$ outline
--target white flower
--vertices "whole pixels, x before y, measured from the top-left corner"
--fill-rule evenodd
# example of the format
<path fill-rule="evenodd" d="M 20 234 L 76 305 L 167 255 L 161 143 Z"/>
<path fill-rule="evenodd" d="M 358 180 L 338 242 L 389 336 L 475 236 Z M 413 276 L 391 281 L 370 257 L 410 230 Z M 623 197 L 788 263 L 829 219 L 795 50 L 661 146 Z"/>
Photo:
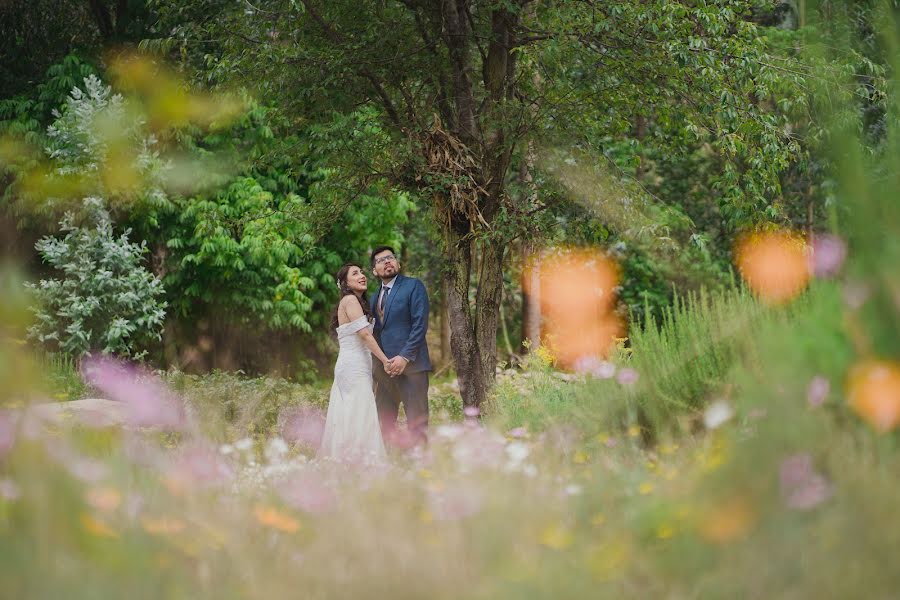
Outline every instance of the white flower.
<path fill-rule="evenodd" d="M 529 463 L 522 466 L 522 472 L 527 476 L 532 478 L 537 476 L 538 471 L 535 465 Z"/>
<path fill-rule="evenodd" d="M 506 452 L 511 462 L 515 463 L 519 463 L 529 456 L 530 451 L 527 445 L 521 442 L 513 441 L 506 446 Z"/>
<path fill-rule="evenodd" d="M 224 455 L 228 455 L 232 453 L 234 451 L 234 447 L 232 445 L 228 444 L 222 444 L 219 449 L 220 453 Z"/>
<path fill-rule="evenodd" d="M 712 430 L 717 428 L 732 418 L 734 412 L 731 406 L 725 400 L 718 400 L 710 405 L 704 413 L 704 424 L 707 429 Z"/>
<path fill-rule="evenodd" d="M 270 463 L 279 462 L 284 455 L 288 452 L 289 448 L 285 441 L 279 437 L 274 437 L 269 442 L 265 450 L 265 456 Z"/>
<path fill-rule="evenodd" d="M 246 451 L 252 448 L 254 442 L 249 438 L 245 438 L 247 437 L 241 439 L 234 443 L 234 448 L 241 451 Z"/>
<path fill-rule="evenodd" d="M 566 494 L 571 496 L 580 494 L 582 491 L 582 486 L 575 484 L 570 484 L 565 487 L 564 490 Z"/>

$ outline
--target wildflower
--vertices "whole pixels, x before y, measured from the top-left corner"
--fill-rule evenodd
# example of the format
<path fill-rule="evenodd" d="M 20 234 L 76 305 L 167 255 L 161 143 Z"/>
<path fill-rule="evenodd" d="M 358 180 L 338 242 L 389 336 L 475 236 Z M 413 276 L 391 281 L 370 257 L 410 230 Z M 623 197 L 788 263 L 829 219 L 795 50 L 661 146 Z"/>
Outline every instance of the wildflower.
<path fill-rule="evenodd" d="M 516 427 L 508 431 L 507 434 L 508 437 L 516 438 L 520 438 L 527 437 L 528 433 L 526 427 Z"/>
<path fill-rule="evenodd" d="M 333 491 L 329 488 L 318 474 L 311 470 L 307 470 L 279 484 L 276 490 L 284 502 L 293 508 L 314 514 L 321 514 L 331 511 L 337 503 L 337 499 Z"/>
<path fill-rule="evenodd" d="M 294 407 L 282 412 L 279 416 L 279 426 L 282 439 L 291 444 L 301 443 L 317 449 L 321 441 L 325 423 L 325 417 L 321 410 L 311 407 Z"/>
<path fill-rule="evenodd" d="M 627 435 L 632 438 L 636 438 L 640 436 L 641 430 L 640 432 L 640 427 L 636 425 L 632 425 L 631 427 L 630 425 L 627 431 Z"/>
<path fill-rule="evenodd" d="M 656 530 L 656 538 L 663 540 L 673 537 L 675 530 L 671 525 L 663 523 L 658 526 Z"/>
<path fill-rule="evenodd" d="M 463 411 L 465 416 L 471 418 L 478 417 L 481 413 L 479 407 L 475 406 L 466 406 Z"/>
<path fill-rule="evenodd" d="M 190 487 L 204 489 L 222 485 L 232 480 L 234 473 L 230 465 L 224 461 L 219 454 L 209 447 L 199 444 L 184 447 L 174 458 L 167 468 L 166 482 L 172 492 L 179 493 Z"/>
<path fill-rule="evenodd" d="M 783 303 L 793 298 L 805 288 L 810 276 L 810 268 L 804 241 L 800 236 L 787 231 L 757 233 L 744 237 L 738 244 L 735 251 L 736 261 L 740 272 L 751 289 L 765 301 L 777 304 Z"/>
<path fill-rule="evenodd" d="M 632 555 L 631 543 L 628 538 L 620 535 L 601 545 L 591 548 L 588 553 L 587 562 L 591 573 L 598 581 L 608 581 L 614 578 L 627 564 Z"/>
<path fill-rule="evenodd" d="M 0 459 L 11 450 L 15 444 L 16 430 L 16 425 L 15 418 L 11 412 L 5 411 L 0 411 Z"/>
<path fill-rule="evenodd" d="M 638 381 L 639 377 L 638 373 L 636 370 L 629 368 L 620 369 L 616 378 L 617 382 L 622 385 L 632 385 Z"/>
<path fill-rule="evenodd" d="M 570 530 L 561 524 L 547 525 L 542 531 L 539 537 L 539 543 L 546 547 L 557 551 L 566 549 L 572 544 L 574 536 Z"/>
<path fill-rule="evenodd" d="M 231 444 L 222 444 L 219 448 L 219 452 L 224 455 L 229 455 L 233 453 L 235 449 L 234 448 Z"/>
<path fill-rule="evenodd" d="M 719 400 L 709 405 L 704 413 L 703 418 L 705 427 L 710 430 L 716 429 L 732 418 L 734 412 L 730 405 L 725 400 Z"/>
<path fill-rule="evenodd" d="M 708 541 L 719 544 L 724 544 L 743 538 L 749 531 L 755 521 L 755 512 L 747 499 L 740 496 L 733 496 L 723 501 L 706 512 L 704 520 L 699 524 L 699 534 Z"/>
<path fill-rule="evenodd" d="M 847 255 L 847 247 L 843 240 L 836 236 L 828 234 L 823 234 L 814 236 L 812 250 L 809 256 L 811 272 L 817 277 L 824 278 L 836 275 L 842 267 Z"/>
<path fill-rule="evenodd" d="M 234 449 L 244 452 L 250 450 L 253 446 L 253 442 L 251 438 L 244 437 L 234 443 Z"/>
<path fill-rule="evenodd" d="M 638 486 L 638 491 L 640 495 L 647 495 L 653 492 L 655 486 L 650 482 L 643 482 Z"/>
<path fill-rule="evenodd" d="M 126 408 L 127 420 L 133 427 L 150 427 L 168 430 L 184 430 L 187 424 L 183 403 L 177 398 L 157 379 L 135 368 L 109 358 L 94 359 L 90 358 L 81 363 L 85 378 L 90 384 L 98 388 L 108 395 L 110 399 L 121 402 Z"/>
<path fill-rule="evenodd" d="M 519 442 L 512 442 L 506 446 L 506 453 L 511 463 L 517 464 L 521 462 L 526 458 L 527 458 L 530 452 L 529 448 L 526 444 Z"/>
<path fill-rule="evenodd" d="M 280 462 L 289 449 L 285 441 L 281 438 L 276 436 L 270 440 L 265 450 L 265 456 L 268 461 L 273 463 Z"/>
<path fill-rule="evenodd" d="M 585 452 L 581 451 L 576 451 L 573 456 L 573 463 L 581 465 L 588 463 L 588 456 Z"/>
<path fill-rule="evenodd" d="M 821 375 L 817 375 L 811 379 L 807 388 L 807 401 L 810 407 L 819 407 L 825 402 L 830 392 L 830 383 L 828 379 Z"/>
<path fill-rule="evenodd" d="M 848 379 L 847 393 L 850 406 L 856 413 L 879 433 L 889 432 L 900 424 L 900 363 L 884 360 L 868 360 L 857 364 L 851 369 Z"/>
<path fill-rule="evenodd" d="M 590 521 L 593 526 L 598 527 L 602 525 L 606 522 L 606 516 L 602 513 L 597 513 L 592 516 Z"/>
<path fill-rule="evenodd" d="M 832 487 L 824 477 L 814 469 L 812 456 L 807 453 L 800 453 L 788 457 L 782 462 L 779 477 L 782 499 L 789 508 L 800 510 L 808 510 L 828 499 L 832 493 Z"/>
<path fill-rule="evenodd" d="M 578 495 L 582 493 L 582 487 L 577 484 L 568 484 L 564 489 L 565 494 L 571 496 Z"/>
<path fill-rule="evenodd" d="M 257 505 L 254 511 L 254 515 L 259 523 L 267 527 L 288 533 L 294 533 L 300 529 L 300 522 L 296 519 L 285 513 L 271 506 Z"/>

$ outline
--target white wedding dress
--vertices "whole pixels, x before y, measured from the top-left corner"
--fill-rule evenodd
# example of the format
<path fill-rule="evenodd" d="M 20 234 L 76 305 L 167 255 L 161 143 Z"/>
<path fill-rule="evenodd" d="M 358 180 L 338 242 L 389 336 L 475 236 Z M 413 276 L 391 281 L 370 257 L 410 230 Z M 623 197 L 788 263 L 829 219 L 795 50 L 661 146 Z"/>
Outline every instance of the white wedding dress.
<path fill-rule="evenodd" d="M 319 457 L 354 463 L 379 464 L 387 462 L 387 456 L 380 429 L 373 389 L 372 356 L 356 333 L 366 327 L 373 328 L 364 315 L 355 320 L 339 326 L 336 330 L 339 344 L 339 352 L 334 371 L 334 382 L 331 390 L 322 442 L 318 453 Z"/>

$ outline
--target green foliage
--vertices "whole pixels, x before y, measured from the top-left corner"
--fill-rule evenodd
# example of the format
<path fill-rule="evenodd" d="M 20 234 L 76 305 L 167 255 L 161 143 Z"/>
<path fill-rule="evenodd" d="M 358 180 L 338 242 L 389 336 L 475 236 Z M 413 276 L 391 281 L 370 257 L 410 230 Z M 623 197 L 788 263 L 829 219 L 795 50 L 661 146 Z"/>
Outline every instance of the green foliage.
<path fill-rule="evenodd" d="M 164 292 L 161 281 L 145 269 L 142 263 L 147 245 L 129 243 L 127 230 L 118 238 L 114 236 L 112 224 L 99 199 L 91 198 L 85 202 L 93 214 L 93 222 L 86 226 L 75 225 L 71 215 L 66 215 L 60 223 L 62 239 L 43 237 L 36 246 L 44 261 L 60 272 L 60 279 L 46 279 L 28 286 L 34 293 L 37 304 L 34 308 L 36 322 L 29 330 L 30 337 L 58 351 L 76 357 L 92 352 L 102 352 L 137 358 L 145 356 L 147 342 L 160 339 L 166 305 L 160 298 Z"/>

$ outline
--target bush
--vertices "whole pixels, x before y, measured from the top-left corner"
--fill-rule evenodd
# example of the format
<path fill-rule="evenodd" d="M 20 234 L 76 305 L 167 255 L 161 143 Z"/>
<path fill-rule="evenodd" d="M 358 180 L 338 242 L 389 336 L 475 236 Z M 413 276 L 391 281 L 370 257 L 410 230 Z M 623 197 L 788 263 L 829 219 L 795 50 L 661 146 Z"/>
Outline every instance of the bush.
<path fill-rule="evenodd" d="M 93 227 L 76 225 L 71 214 L 67 214 L 60 223 L 63 238 L 44 237 L 35 245 L 45 262 L 61 272 L 61 278 L 42 280 L 37 284 L 26 284 L 34 293 L 38 302 L 34 309 L 37 321 L 29 330 L 29 337 L 76 358 L 95 351 L 140 359 L 146 354 L 146 342 L 161 339 L 166 303 L 160 299 L 164 291 L 161 281 L 141 265 L 146 243 L 134 244 L 128 241 L 129 230 L 115 238 L 110 219 L 99 198 L 89 198 L 84 203 L 92 212 Z"/>

